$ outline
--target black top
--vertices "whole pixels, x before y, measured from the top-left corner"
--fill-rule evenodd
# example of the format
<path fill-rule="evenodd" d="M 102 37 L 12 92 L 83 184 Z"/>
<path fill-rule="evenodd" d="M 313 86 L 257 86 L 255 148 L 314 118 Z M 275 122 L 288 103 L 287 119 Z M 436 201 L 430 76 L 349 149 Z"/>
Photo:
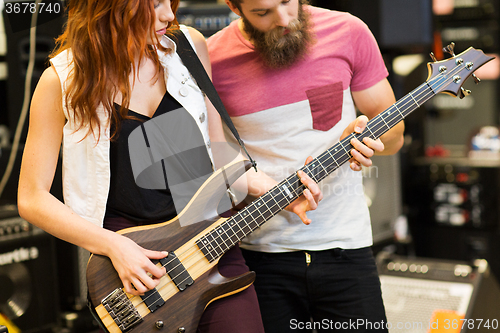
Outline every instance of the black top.
<path fill-rule="evenodd" d="M 168 221 L 177 215 L 170 190 L 167 183 L 165 189 L 159 190 L 142 188 L 136 185 L 131 164 L 128 143 L 128 139 L 131 132 L 145 122 L 168 112 L 182 107 L 167 91 L 152 118 L 137 113 L 129 109 L 128 115 L 138 119 L 126 119 L 121 121 L 121 127 L 116 139 L 111 141 L 110 150 L 110 168 L 111 172 L 110 187 L 107 204 L 105 218 L 121 217 L 134 222 L 138 225 Z M 114 130 L 114 124 L 111 124 L 111 130 Z M 117 110 L 121 107 L 115 104 Z"/>

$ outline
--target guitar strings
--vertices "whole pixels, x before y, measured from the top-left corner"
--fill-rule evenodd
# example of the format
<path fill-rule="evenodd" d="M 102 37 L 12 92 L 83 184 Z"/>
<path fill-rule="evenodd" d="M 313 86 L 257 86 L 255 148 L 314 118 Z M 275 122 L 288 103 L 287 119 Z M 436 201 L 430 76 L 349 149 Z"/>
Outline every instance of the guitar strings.
<path fill-rule="evenodd" d="M 373 119 L 370 125 L 372 124 L 375 126 L 382 124 L 382 122 L 386 124 L 388 128 L 390 128 L 387 124 L 387 123 L 383 117 L 383 114 L 387 112 L 383 112 Z M 398 120 L 398 123 L 405 118 L 397 106 L 397 102 L 390 107 L 387 111 L 394 106 L 398 112 L 402 117 L 402 119 Z M 413 97 L 412 93 L 409 94 L 404 97 L 407 97 L 408 95 L 412 97 L 413 102 L 417 105 L 417 109 L 420 106 Z M 226 243 L 219 233 L 215 233 L 218 235 L 213 239 L 218 239 L 216 238 L 222 239 L 223 242 L 227 245 Z M 378 130 L 374 131 L 377 133 L 375 136 L 379 137 L 380 136 L 386 131 L 382 128 L 382 133 L 378 134 Z M 186 258 L 185 259 L 186 263 L 190 258 L 190 257 L 200 251 L 202 250 L 200 249 L 193 254 L 192 254 Z M 159 285 L 160 290 L 166 284 L 170 282 L 171 281 L 166 281 L 166 283 L 162 284 Z M 234 237 L 235 235 L 238 239 L 239 242 L 241 240 L 237 235 L 231 227 L 231 230 L 233 231 Z M 221 254 L 217 253 L 217 257 L 224 253 L 225 252 L 220 246 L 218 247 L 222 250 Z M 415 89 L 416 90 L 417 90 L 425 86 L 427 82 Z M 414 104 L 411 101 L 402 105 L 403 108 L 409 104 L 407 103 Z M 295 192 L 300 192 L 301 194 L 301 188 L 296 189 L 298 190 L 292 190 Z M 320 164 L 320 166 L 324 169 L 322 162 L 318 160 Z M 428 82 L 432 82 L 434 80 L 439 80 L 435 78 L 433 78 L 433 79 Z M 263 203 L 267 206 L 267 202 L 271 202 L 271 200 L 268 201 Z M 431 94 L 428 94 L 428 96 L 432 97 L 432 91 L 431 89 Z M 243 231 L 238 223 L 237 224 L 241 231 Z M 183 253 L 179 255 L 179 259 L 181 258 L 180 257 L 185 253 Z M 227 236 L 229 236 L 225 230 L 224 229 L 224 234 L 225 232 Z M 373 131 L 369 130 L 372 135 L 373 135 Z M 388 119 L 390 123 L 393 120 L 389 120 L 387 116 L 387 120 Z M 193 266 L 189 266 L 185 269 L 192 267 Z M 297 185 L 297 183 L 293 183 L 293 185 Z M 272 208 L 275 206 L 274 203 L 273 206 L 270 207 Z M 390 115 L 391 111 L 387 113 Z M 257 228 L 261 226 L 259 225 L 258 224 Z M 171 278 L 174 279 L 178 276 Z M 417 97 L 421 97 L 418 94 Z M 222 223 L 225 223 L 229 221 L 226 221 Z M 220 226 L 216 228 L 221 228 L 221 226 Z M 187 250 L 192 249 L 191 247 Z M 428 86 L 432 89 L 430 85 Z M 247 226 L 249 226 L 248 224 L 247 222 Z M 214 251 L 210 251 L 208 252 L 212 252 Z M 312 174 L 311 177 L 312 175 L 314 179 L 314 177 Z M 424 93 L 426 93 L 425 90 Z M 408 110 L 403 110 L 406 111 Z M 255 223 L 255 218 L 254 221 Z M 197 263 L 196 261 L 195 264 Z"/>
<path fill-rule="evenodd" d="M 370 125 L 379 125 L 383 122 L 384 123 L 389 127 L 386 122 L 385 119 L 387 119 L 389 123 L 393 121 L 395 119 L 390 119 L 390 117 L 384 118 L 384 113 L 388 113 L 390 115 L 393 110 L 392 111 L 388 110 L 391 109 L 391 107 L 395 107 L 398 112 L 401 116 L 401 117 L 402 118 L 397 121 L 398 122 L 404 119 L 405 117 L 401 112 L 397 106 L 398 103 L 394 103 L 387 111 L 391 111 L 389 112 L 385 112 L 380 114 L 372 120 L 373 120 Z M 399 106 L 403 108 L 404 108 L 409 104 L 413 104 L 411 101 L 412 99 L 417 108 L 420 107 L 420 106 L 413 97 L 412 93 L 414 92 L 418 92 L 419 91 L 418 90 L 423 88 L 427 85 L 431 90 L 433 88 L 427 83 L 432 83 L 432 81 L 438 81 L 444 77 L 436 77 L 438 78 L 434 78 L 418 87 L 411 93 L 406 95 L 405 97 L 411 96 L 411 100 L 402 105 Z M 426 98 L 427 97 L 432 97 L 432 94 L 428 94 L 426 93 L 428 92 L 424 91 L 423 92 L 419 92 L 420 93 L 416 96 L 420 98 L 423 93 L 427 94 Z M 382 127 L 382 133 L 379 134 L 377 129 L 377 132 L 376 130 L 377 136 L 381 136 L 381 134 L 386 131 Z M 321 161 L 318 161 L 320 165 L 323 169 L 325 169 L 323 166 Z M 373 134 L 373 133 L 368 126 L 368 130 Z M 314 175 L 310 175 L 313 177 L 314 179 Z M 408 110 L 404 110 L 402 111 L 406 111 Z M 327 166 L 328 167 L 332 165 Z"/>
<path fill-rule="evenodd" d="M 397 121 L 397 124 L 405 118 L 398 107 L 398 102 L 404 102 L 404 104 L 400 106 L 403 110 L 406 106 L 408 108 L 402 112 L 405 112 L 412 108 L 409 106 L 417 105 L 417 108 L 421 106 L 425 101 L 421 104 L 418 104 L 414 97 L 420 98 L 423 93 L 425 98 L 429 99 L 435 95 L 433 85 L 435 85 L 435 88 L 439 88 L 443 86 L 448 83 L 446 81 L 453 81 L 454 70 L 458 72 L 461 70 L 457 65 L 447 76 L 436 76 L 425 82 L 406 95 L 400 100 L 392 105 L 386 110 L 378 115 L 368 122 L 367 127 L 360 135 L 361 136 L 368 131 L 374 136 L 373 139 L 378 138 L 391 128 L 387 123 L 383 117 L 383 115 L 387 113 L 390 116 L 386 118 L 388 119 L 396 112 L 388 112 L 391 108 L 395 107 L 399 114 L 401 115 L 402 119 Z M 182 262 L 187 262 L 196 254 L 202 251 L 203 247 L 209 253 L 214 252 L 207 249 L 204 245 L 200 248 L 198 245 L 193 245 L 187 249 L 183 252 L 177 255 L 177 257 L 181 262 L 181 263 L 171 269 L 174 269 L 182 265 Z M 305 187 L 298 179 L 293 181 L 292 186 L 287 189 L 292 190 L 296 197 L 300 196 L 305 188 Z M 168 278 L 167 274 L 160 278 L 161 282 L 156 288 L 159 291 L 179 276 L 172 277 Z M 379 126 L 383 123 L 387 124 L 388 129 L 384 129 L 384 127 L 380 127 L 375 130 L 374 134 L 368 126 L 368 125 L 372 125 L 372 127 Z M 350 156 L 345 147 L 342 143 L 344 141 L 350 141 L 350 136 L 348 136 L 339 142 L 347 153 L 343 156 Z M 206 235 L 211 233 L 222 226 L 222 224 L 227 223 L 236 216 L 240 215 L 239 213 L 234 216 L 229 218 L 220 225 Z M 201 261 L 206 258 L 196 260 L 191 266 L 185 265 L 185 269 L 186 271 Z M 412 92 L 418 92 L 418 90 L 425 87 L 426 85 L 431 89 L 424 89 L 424 91 L 415 96 L 412 95 Z M 198 250 L 196 250 L 185 258 L 180 258 L 189 251 L 198 247 Z M 223 255 L 230 247 L 224 251 L 220 246 L 218 247 L 222 250 L 221 254 L 217 253 L 217 256 L 213 256 L 216 258 Z M 253 231 L 261 226 L 254 218 L 253 220 L 257 223 L 257 227 L 255 229 L 251 228 L 249 224 L 245 222 L 248 227 Z M 279 188 L 281 194 L 283 193 L 279 187 L 278 187 L 281 183 L 271 189 L 268 193 L 272 191 L 276 188 Z M 136 306 L 141 304 L 145 302 L 150 296 L 149 296 L 139 302 Z M 337 168 L 345 162 L 343 162 L 339 165 L 336 161 L 332 155 L 332 159 L 337 166 Z M 326 170 L 321 161 L 318 160 L 319 157 L 315 159 L 319 162 L 321 167 L 326 171 Z M 306 171 L 302 169 L 309 169 L 308 167 L 312 162 L 298 170 Z M 234 234 L 238 239 L 237 243 L 241 240 L 234 231 L 231 226 L 231 229 Z M 270 200 L 266 202 L 264 201 L 265 206 L 270 210 L 269 206 L 266 205 L 273 200 Z M 225 243 L 218 232 L 217 235 L 214 239 L 219 238 Z M 408 101 L 402 101 L 409 96 L 412 98 Z M 274 201 L 276 204 L 272 204 L 271 208 L 278 204 L 275 199 Z M 325 166 L 328 168 L 334 164 L 332 163 Z M 243 209 L 240 213 L 251 206 L 249 205 Z M 164 267 L 173 261 L 172 260 L 162 266 Z M 330 148 L 325 153 L 329 153 L 331 156 Z M 244 233 L 243 229 L 236 223 L 240 229 Z M 445 81 L 440 83 L 439 81 L 443 79 Z M 394 119 L 390 119 L 389 122 L 394 121 Z M 228 237 L 229 236 L 225 230 L 224 231 Z M 350 146 L 352 147 L 350 143 L 346 146 Z M 259 199 L 253 202 L 256 203 Z M 276 215 L 274 212 L 272 216 Z M 258 211 L 258 207 L 257 209 L 254 211 Z M 246 221 L 243 218 L 242 221 Z M 310 176 L 314 177 L 312 174 Z M 300 185 L 296 188 L 294 187 Z M 286 195 L 284 197 L 286 200 Z M 185 281 L 184 279 L 181 283 Z M 131 298 L 138 297 L 135 296 Z M 349 151 L 351 148 L 349 147 Z M 267 220 L 263 221 L 266 222 Z"/>

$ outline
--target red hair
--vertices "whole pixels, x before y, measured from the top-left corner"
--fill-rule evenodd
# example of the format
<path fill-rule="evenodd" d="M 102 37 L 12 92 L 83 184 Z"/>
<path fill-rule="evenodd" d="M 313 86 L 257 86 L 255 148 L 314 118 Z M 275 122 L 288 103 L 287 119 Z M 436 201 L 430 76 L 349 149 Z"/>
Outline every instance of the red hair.
<path fill-rule="evenodd" d="M 72 109 L 79 129 L 85 126 L 89 127 L 89 134 L 100 129 L 100 122 L 97 113 L 98 106 L 102 104 L 107 113 L 108 119 L 112 119 L 117 125 L 117 132 L 120 119 L 129 118 L 127 115 L 131 92 L 129 77 L 132 72 L 135 76 L 141 61 L 146 57 L 152 59 L 161 74 L 161 66 L 155 49 L 147 44 L 148 36 L 153 40 L 159 40 L 154 32 L 155 13 L 153 0 L 71 0 L 69 6 L 68 19 L 63 34 L 56 40 L 57 46 L 51 55 L 51 59 L 64 50 L 71 49 L 73 57 L 73 67 L 66 93 L 66 108 Z M 114 108 L 114 98 L 118 92 L 123 96 L 121 108 L 117 114 Z M 171 0 L 171 6 L 174 14 L 178 8 L 180 0 Z M 176 20 L 168 26 L 179 26 Z M 169 52 L 157 43 L 158 48 Z"/>

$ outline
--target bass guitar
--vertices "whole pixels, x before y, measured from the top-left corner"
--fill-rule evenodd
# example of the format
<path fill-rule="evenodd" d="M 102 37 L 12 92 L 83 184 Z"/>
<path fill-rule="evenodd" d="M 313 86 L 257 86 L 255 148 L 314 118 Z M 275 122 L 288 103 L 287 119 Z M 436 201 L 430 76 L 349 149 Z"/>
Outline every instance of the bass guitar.
<path fill-rule="evenodd" d="M 228 218 L 220 218 L 216 211 L 219 201 L 226 192 L 226 183 L 231 184 L 251 167 L 249 162 L 235 162 L 214 173 L 200 188 L 182 212 L 176 218 L 163 223 L 125 229 L 119 232 L 147 249 L 170 252 L 168 256 L 156 263 L 165 267 L 167 272 L 157 287 L 141 296 L 136 296 L 125 293 L 120 280 L 109 258 L 93 254 L 88 262 L 87 277 L 90 305 L 105 328 L 111 333 L 136 332 L 194 333 L 204 309 L 214 300 L 242 291 L 253 283 L 255 275 L 252 271 L 237 277 L 227 278 L 218 273 L 217 264 L 220 257 L 229 249 L 281 211 L 302 194 L 304 187 L 295 173 L 290 176 L 234 215 Z M 361 141 L 365 137 L 378 138 L 435 95 L 442 92 L 463 98 L 471 92 L 461 86 L 472 75 L 475 70 L 493 58 L 472 47 L 458 55 L 453 55 L 453 45 L 447 48 L 453 58 L 428 63 L 429 76 L 426 81 L 383 112 L 369 121 L 365 130 L 359 134 L 353 133 L 337 143 L 301 169 L 318 183 L 349 160 L 352 147 L 349 141 L 354 137 Z M 190 224 L 185 221 L 203 221 Z M 185 226 L 181 227 L 180 218 L 182 219 Z"/>

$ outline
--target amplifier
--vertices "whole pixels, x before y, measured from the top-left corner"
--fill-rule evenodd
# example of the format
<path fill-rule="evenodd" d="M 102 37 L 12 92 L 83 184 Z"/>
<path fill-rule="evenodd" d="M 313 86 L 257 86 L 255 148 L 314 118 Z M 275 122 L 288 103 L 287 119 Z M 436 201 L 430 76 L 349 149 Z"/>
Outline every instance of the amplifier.
<path fill-rule="evenodd" d="M 456 0 L 450 2 L 442 1 L 440 5 L 436 2 L 434 9 L 436 26 L 441 33 L 442 41 L 443 45 L 447 45 L 451 42 L 455 42 L 456 46 L 456 50 L 466 50 L 470 45 L 487 52 L 498 52 L 499 34 L 498 19 L 500 16 L 500 6 L 498 0 Z"/>
<path fill-rule="evenodd" d="M 214 4 L 190 4 L 186 7 L 180 7 L 177 12 L 177 18 L 180 24 L 184 24 L 195 28 L 201 32 L 207 38 L 218 31 L 229 25 L 234 20 L 240 17 L 232 12 L 226 4 Z"/>
<path fill-rule="evenodd" d="M 500 194 L 498 190 L 500 183 L 500 163 L 495 160 L 479 160 L 455 157 L 417 158 L 407 172 L 411 176 L 405 177 L 405 206 L 417 256 L 443 258 L 453 260 L 472 260 L 480 258 L 487 260 L 491 269 L 496 275 L 500 276 L 500 219 Z"/>
<path fill-rule="evenodd" d="M 33 226 L 23 219 L 19 217 L 14 217 L 0 220 L 0 242 L 11 240 L 20 239 L 24 238 L 26 236 L 30 235 L 36 231 Z"/>
<path fill-rule="evenodd" d="M 18 216 L 0 219 L 0 229 L 3 233 L 0 238 L 0 313 L 8 317 L 12 323 L 23 332 L 51 332 L 58 322 L 59 316 L 58 296 L 54 238 L 40 229 L 33 226 Z"/>
<path fill-rule="evenodd" d="M 420 222 L 424 221 L 428 224 L 480 230 L 500 230 L 500 195 L 497 190 L 500 183 L 500 173 L 499 169 L 500 163 L 494 160 L 477 160 L 466 158 L 453 158 L 425 158 L 417 159 L 411 169 L 412 178 L 407 180 L 407 203 Z"/>
<path fill-rule="evenodd" d="M 435 5 L 434 12 L 439 21 L 455 21 L 462 20 L 460 21 L 473 20 L 481 21 L 488 20 L 496 20 L 499 16 L 499 4 L 498 0 L 456 0 L 450 2 L 444 1 Z"/>
<path fill-rule="evenodd" d="M 439 331 L 459 332 L 495 330 L 499 328 L 500 310 L 498 303 L 500 296 L 500 289 L 497 281 L 491 272 L 487 260 L 476 260 L 472 263 L 461 261 L 448 261 L 437 259 L 415 258 L 393 255 L 386 252 L 380 252 L 377 257 L 377 264 L 381 281 L 382 295 L 387 316 L 387 323 L 390 333 L 403 330 L 426 333 L 434 330 Z"/>
<path fill-rule="evenodd" d="M 476 49 L 480 49 L 487 53 L 494 53 L 499 51 L 498 43 L 499 41 L 499 28 L 497 20 L 484 20 L 486 21 L 475 22 L 465 21 L 443 22 L 440 26 L 441 36 L 443 45 L 447 45 L 452 42 L 456 43 L 455 50 L 465 50 L 473 45 Z"/>

